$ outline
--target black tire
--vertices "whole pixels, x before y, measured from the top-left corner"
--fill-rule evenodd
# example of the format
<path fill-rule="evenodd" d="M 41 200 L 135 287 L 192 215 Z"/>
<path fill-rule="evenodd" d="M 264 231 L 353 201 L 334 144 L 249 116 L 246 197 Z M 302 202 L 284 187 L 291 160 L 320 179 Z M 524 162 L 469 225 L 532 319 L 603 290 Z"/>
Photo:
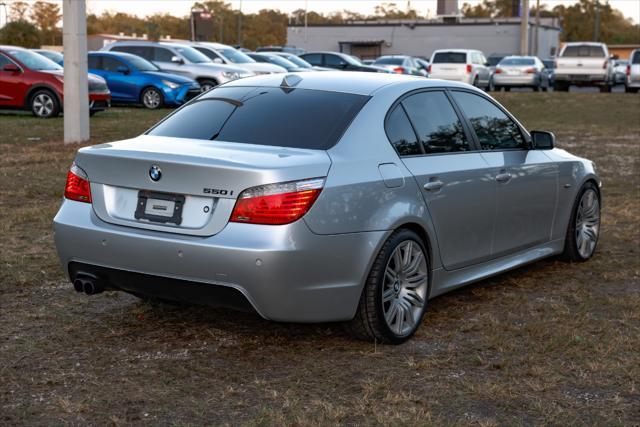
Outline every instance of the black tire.
<path fill-rule="evenodd" d="M 161 108 L 164 104 L 164 98 L 162 92 L 158 89 L 154 87 L 146 87 L 142 92 L 140 96 L 140 101 L 145 108 L 153 110 Z"/>
<path fill-rule="evenodd" d="M 569 84 L 565 83 L 555 82 L 554 85 L 554 91 L 559 92 L 568 92 L 569 90 Z"/>
<path fill-rule="evenodd" d="M 639 89 L 637 88 L 633 88 L 625 86 L 625 92 L 628 93 L 638 93 Z"/>
<path fill-rule="evenodd" d="M 401 344 L 410 338 L 419 327 L 426 308 L 430 286 L 430 281 L 428 272 L 429 266 L 428 253 L 422 240 L 415 232 L 407 229 L 399 229 L 392 234 L 383 245 L 372 266 L 363 290 L 355 317 L 344 325 L 347 332 L 352 336 L 358 339 L 371 342 L 377 342 L 387 344 Z M 391 330 L 385 319 L 382 295 L 383 294 L 385 273 L 391 257 L 395 250 L 407 241 L 417 244 L 422 251 L 426 265 L 426 294 L 419 315 L 414 317 L 416 323 L 409 332 L 401 335 Z"/>
<path fill-rule="evenodd" d="M 511 88 L 512 87 L 506 86 L 504 88 L 505 92 L 510 92 Z"/>
<path fill-rule="evenodd" d="M 45 89 L 38 89 L 29 97 L 29 109 L 35 117 L 42 118 L 51 118 L 59 116 L 61 110 L 59 101 L 56 95 L 51 90 Z"/>
<path fill-rule="evenodd" d="M 218 86 L 218 84 L 215 80 L 209 79 L 202 79 L 198 81 L 201 86 L 202 93 L 203 92 L 205 92 L 217 86 Z"/>
<path fill-rule="evenodd" d="M 473 86 L 479 88 L 478 83 L 479 85 L 479 79 L 477 75 L 474 79 L 473 84 Z"/>
<path fill-rule="evenodd" d="M 602 86 L 600 86 L 600 92 L 603 93 L 609 93 L 612 91 L 612 87 L 610 84 L 606 84 Z"/>
<path fill-rule="evenodd" d="M 597 235 L 595 244 L 591 252 L 588 256 L 584 256 L 579 252 L 576 234 L 577 217 L 580 205 L 583 195 L 589 191 L 593 191 L 597 194 L 598 208 L 598 218 L 600 218 L 601 198 L 599 190 L 593 182 L 586 182 L 578 193 L 574 203 L 565 238 L 565 244 L 563 253 L 560 255 L 560 259 L 567 262 L 584 262 L 591 258 L 597 247 L 599 231 Z M 598 226 L 600 226 L 600 219 L 598 219 Z"/>

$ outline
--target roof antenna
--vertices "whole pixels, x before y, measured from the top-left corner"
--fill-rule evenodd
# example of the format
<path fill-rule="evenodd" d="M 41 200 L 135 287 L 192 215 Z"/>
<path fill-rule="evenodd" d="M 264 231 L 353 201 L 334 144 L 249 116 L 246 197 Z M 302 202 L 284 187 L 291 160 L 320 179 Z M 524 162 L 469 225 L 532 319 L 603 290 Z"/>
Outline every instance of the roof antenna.
<path fill-rule="evenodd" d="M 280 86 L 284 88 L 292 88 L 294 87 L 302 81 L 302 79 L 300 76 L 293 74 L 292 74 L 284 76 Z"/>

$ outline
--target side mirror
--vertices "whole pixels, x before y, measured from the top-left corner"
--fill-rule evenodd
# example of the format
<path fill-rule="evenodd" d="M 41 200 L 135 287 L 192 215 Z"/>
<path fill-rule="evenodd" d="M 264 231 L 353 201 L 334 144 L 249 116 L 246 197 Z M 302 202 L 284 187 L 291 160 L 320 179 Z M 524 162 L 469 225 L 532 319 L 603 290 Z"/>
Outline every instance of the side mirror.
<path fill-rule="evenodd" d="M 128 75 L 130 71 L 129 70 L 126 66 L 118 66 L 116 70 L 118 71 L 116 72 L 126 75 Z"/>
<path fill-rule="evenodd" d="M 223 60 L 220 58 L 215 58 L 214 57 L 213 62 L 219 64 L 223 64 Z"/>
<path fill-rule="evenodd" d="M 178 56 L 174 56 L 171 58 L 171 62 L 173 63 L 180 64 L 184 64 L 184 60 L 178 57 Z"/>
<path fill-rule="evenodd" d="M 12 72 L 21 72 L 22 70 L 17 65 L 13 63 L 11 63 L 4 65 L 3 70 L 3 71 Z"/>
<path fill-rule="evenodd" d="M 531 131 L 530 135 L 531 135 L 532 148 L 538 150 L 552 150 L 555 146 L 555 136 L 552 132 L 542 131 Z"/>

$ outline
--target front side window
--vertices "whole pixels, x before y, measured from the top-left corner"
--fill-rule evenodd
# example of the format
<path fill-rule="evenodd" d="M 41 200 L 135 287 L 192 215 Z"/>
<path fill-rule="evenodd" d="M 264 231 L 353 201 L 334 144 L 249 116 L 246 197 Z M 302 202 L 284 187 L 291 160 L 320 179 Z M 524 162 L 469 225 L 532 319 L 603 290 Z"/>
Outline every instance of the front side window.
<path fill-rule="evenodd" d="M 117 59 L 109 56 L 103 56 L 102 59 L 102 70 L 112 72 L 118 72 L 118 67 L 121 67 L 128 68 L 124 63 Z"/>
<path fill-rule="evenodd" d="M 160 62 L 171 62 L 173 56 L 176 56 L 171 50 L 163 48 L 154 48 L 154 60 Z"/>
<path fill-rule="evenodd" d="M 446 153 L 471 150 L 463 129 L 462 124 L 448 98 L 442 91 L 428 91 L 409 96 L 402 102 L 412 123 L 416 130 L 419 140 L 423 147 L 426 154 Z"/>
<path fill-rule="evenodd" d="M 303 59 L 309 63 L 316 66 L 321 66 L 322 64 L 322 54 L 308 54 L 303 56 Z"/>
<path fill-rule="evenodd" d="M 2 69 L 4 66 L 13 63 L 8 58 L 1 54 L 0 55 L 0 71 L 2 71 Z"/>
<path fill-rule="evenodd" d="M 419 155 L 423 153 L 419 145 L 414 131 L 402 105 L 397 105 L 389 115 L 385 124 L 385 129 L 389 139 L 399 156 L 404 156 Z"/>
<path fill-rule="evenodd" d="M 500 109 L 494 104 L 483 97 L 471 93 L 455 91 L 453 93 L 454 98 L 471 124 L 480 144 L 482 150 L 526 149 L 527 145 L 517 124 Z"/>
<path fill-rule="evenodd" d="M 220 87 L 210 91 L 193 102 L 180 109 L 148 132 L 150 135 L 207 140 L 232 142 L 283 147 L 326 150 L 336 144 L 353 119 L 370 97 L 361 95 L 317 90 L 262 87 Z"/>
<path fill-rule="evenodd" d="M 193 48 L 186 46 L 181 46 L 174 49 L 186 58 L 189 62 L 194 63 L 208 63 L 213 62 L 209 58 L 200 52 Z"/>
<path fill-rule="evenodd" d="M 60 65 L 41 55 L 27 50 L 8 50 L 8 53 L 24 64 L 28 69 L 39 71 L 47 71 L 60 70 L 64 69 Z"/>
<path fill-rule="evenodd" d="M 221 54 L 231 62 L 239 64 L 250 63 L 256 62 L 250 57 L 244 53 L 238 50 L 229 48 L 221 49 Z"/>
<path fill-rule="evenodd" d="M 332 67 L 339 67 L 347 65 L 347 62 L 342 58 L 336 55 L 325 55 L 325 57 L 326 65 Z"/>

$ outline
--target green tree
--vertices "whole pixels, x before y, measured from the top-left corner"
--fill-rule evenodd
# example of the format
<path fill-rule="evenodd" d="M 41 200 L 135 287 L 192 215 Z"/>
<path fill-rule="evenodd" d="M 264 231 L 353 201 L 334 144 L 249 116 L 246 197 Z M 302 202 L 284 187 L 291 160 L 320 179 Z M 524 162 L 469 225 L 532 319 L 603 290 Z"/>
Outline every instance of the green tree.
<path fill-rule="evenodd" d="M 13 21 L 4 26 L 0 31 L 0 44 L 19 46 L 30 48 L 39 48 L 41 45 L 41 34 L 36 26 L 23 20 L 21 21 Z"/>
<path fill-rule="evenodd" d="M 36 1 L 32 6 L 30 15 L 32 20 L 41 32 L 43 40 L 52 45 L 61 44 L 62 42 L 62 33 L 58 25 L 62 17 L 59 4 L 42 1 Z"/>
<path fill-rule="evenodd" d="M 594 40 L 595 36 L 596 4 L 594 0 L 581 0 L 570 6 L 558 5 L 553 10 L 561 19 L 563 31 L 561 35 L 563 41 L 587 41 Z M 600 23 L 599 40 L 606 43 L 619 44 L 636 44 L 640 43 L 640 25 L 634 23 L 629 19 L 625 18 L 623 14 L 618 10 L 613 8 L 607 3 L 600 1 Z"/>

